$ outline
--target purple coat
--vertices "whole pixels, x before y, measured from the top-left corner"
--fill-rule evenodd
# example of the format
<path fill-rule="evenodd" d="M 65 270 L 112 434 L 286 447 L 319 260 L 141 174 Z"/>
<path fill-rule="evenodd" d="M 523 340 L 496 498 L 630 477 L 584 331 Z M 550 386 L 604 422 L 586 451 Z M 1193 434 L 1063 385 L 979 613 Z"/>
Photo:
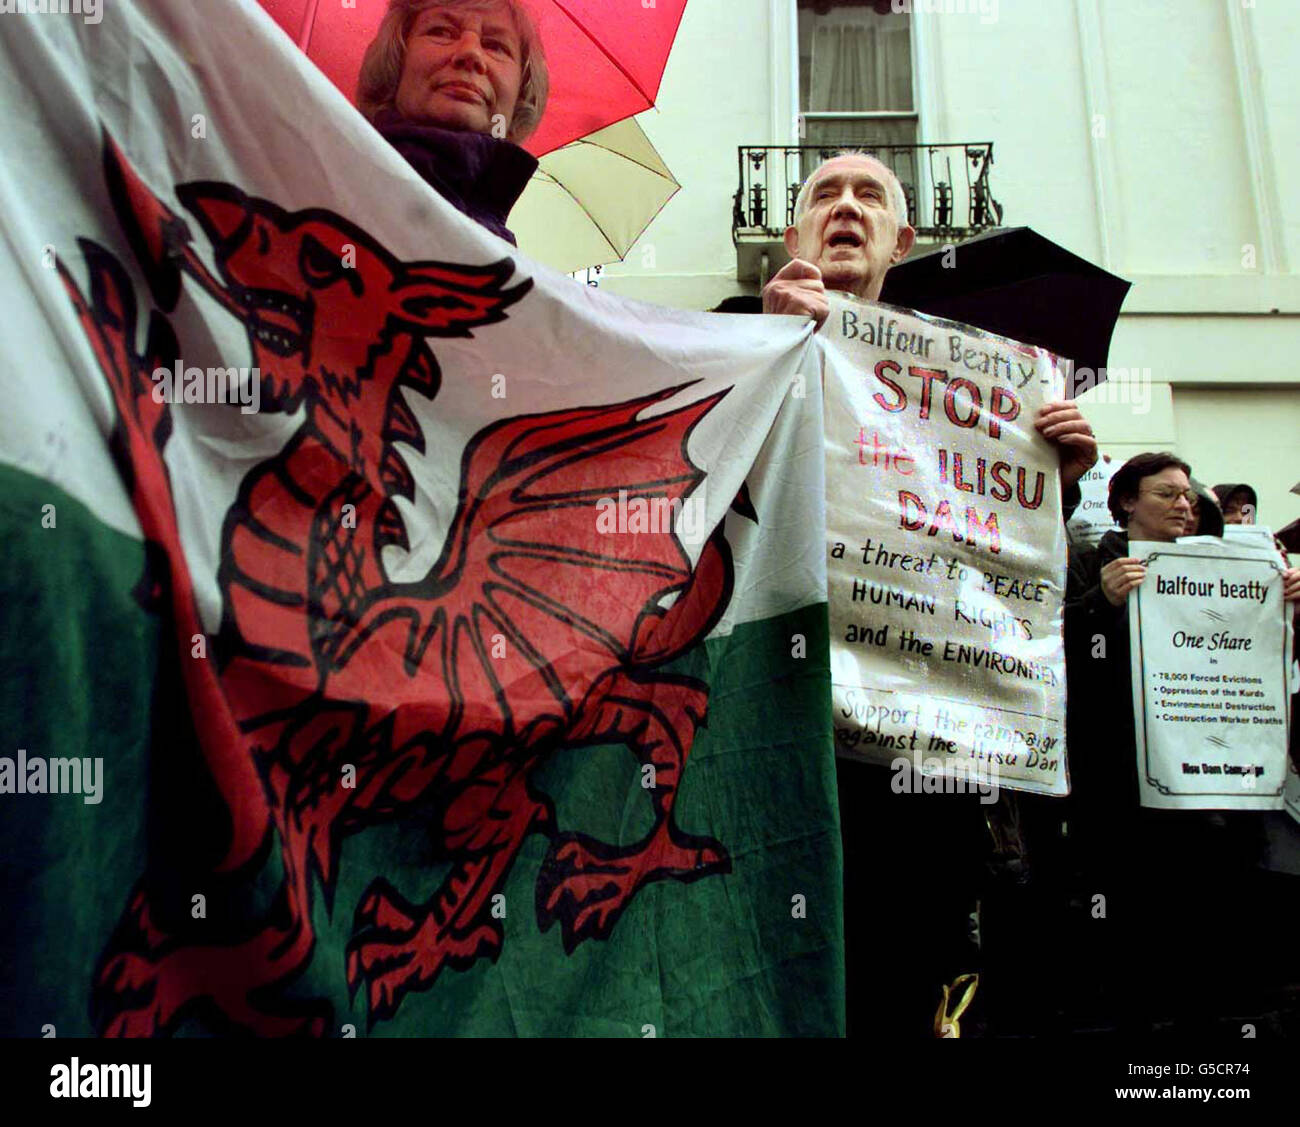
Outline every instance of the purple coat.
<path fill-rule="evenodd" d="M 511 142 L 471 131 L 455 131 L 408 120 L 390 108 L 377 114 L 374 123 L 379 132 L 412 166 L 428 184 L 458 210 L 515 246 L 518 242 L 506 225 L 507 217 L 539 165 L 535 157 Z"/>

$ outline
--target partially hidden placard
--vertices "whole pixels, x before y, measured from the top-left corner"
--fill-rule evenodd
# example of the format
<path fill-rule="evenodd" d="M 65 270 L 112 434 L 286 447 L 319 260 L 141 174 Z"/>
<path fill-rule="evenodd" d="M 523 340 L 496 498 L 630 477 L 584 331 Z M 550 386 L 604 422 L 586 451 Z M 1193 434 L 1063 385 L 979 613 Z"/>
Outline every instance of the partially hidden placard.
<path fill-rule="evenodd" d="M 1084 474 L 1079 483 L 1081 497 L 1079 505 L 1067 524 L 1067 532 L 1072 547 L 1076 550 L 1095 547 L 1105 533 L 1117 526 L 1108 509 L 1109 482 L 1122 463 L 1102 451 L 1095 466 Z"/>

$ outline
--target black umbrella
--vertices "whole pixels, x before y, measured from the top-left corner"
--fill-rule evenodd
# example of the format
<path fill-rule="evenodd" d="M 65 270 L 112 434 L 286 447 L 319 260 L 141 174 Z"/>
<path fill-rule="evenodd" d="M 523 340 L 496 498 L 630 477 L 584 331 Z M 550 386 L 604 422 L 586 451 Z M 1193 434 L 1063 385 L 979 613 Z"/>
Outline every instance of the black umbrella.
<path fill-rule="evenodd" d="M 1026 226 L 989 230 L 947 250 L 940 248 L 894 266 L 886 275 L 881 301 L 976 326 L 999 335 L 1046 348 L 1075 362 L 1083 390 L 1102 380 L 1112 334 L 1123 301 L 1131 284 L 1061 247 Z"/>
<path fill-rule="evenodd" d="M 1278 540 L 1282 542 L 1290 553 L 1300 553 L 1300 519 L 1295 519 L 1285 526 L 1276 534 Z M 1300 482 L 1292 486 L 1290 492 L 1300 496 Z"/>
<path fill-rule="evenodd" d="M 1300 553 L 1300 519 L 1292 521 L 1277 533 L 1276 537 L 1286 548 L 1289 553 Z"/>

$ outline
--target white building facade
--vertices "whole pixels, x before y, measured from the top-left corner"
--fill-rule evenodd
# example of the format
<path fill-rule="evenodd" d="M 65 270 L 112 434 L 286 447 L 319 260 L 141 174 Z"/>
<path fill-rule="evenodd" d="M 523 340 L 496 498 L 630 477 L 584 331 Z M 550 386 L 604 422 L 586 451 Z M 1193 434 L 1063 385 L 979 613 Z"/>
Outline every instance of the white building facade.
<path fill-rule="evenodd" d="M 911 178 L 919 213 L 933 223 L 945 175 L 955 189 L 952 223 L 995 223 L 951 161 L 968 146 L 991 143 L 993 161 L 985 181 L 1005 226 L 1026 226 L 1133 282 L 1110 351 L 1111 380 L 1080 398 L 1106 451 L 1120 459 L 1142 450 L 1174 449 L 1202 482 L 1248 481 L 1259 490 L 1260 521 L 1278 528 L 1300 515 L 1300 498 L 1287 492 L 1300 478 L 1300 25 L 1300 2 L 1270 0 L 689 0 L 655 109 L 638 119 L 683 186 L 622 263 L 604 269 L 598 284 L 610 291 L 674 307 L 708 309 L 730 295 L 757 292 L 760 280 L 784 261 L 775 242 L 732 235 L 756 201 L 774 230 L 784 223 L 788 187 L 774 186 L 757 202 L 743 172 L 740 147 L 917 143 Z M 925 148 L 943 144 L 947 172 L 935 170 Z"/>

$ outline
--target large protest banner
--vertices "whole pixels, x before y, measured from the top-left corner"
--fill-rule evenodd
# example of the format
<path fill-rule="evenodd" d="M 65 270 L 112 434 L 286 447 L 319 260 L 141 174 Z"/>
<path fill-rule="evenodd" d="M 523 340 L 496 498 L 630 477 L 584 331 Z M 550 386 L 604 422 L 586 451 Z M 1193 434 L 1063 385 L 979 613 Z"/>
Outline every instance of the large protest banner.
<path fill-rule="evenodd" d="M 1059 795 L 1069 792 L 1064 737 L 1064 684 L 1061 624 L 1065 555 L 1057 454 L 1032 426 L 1038 407 L 1061 396 L 1069 369 L 1051 354 L 963 326 L 833 294 L 825 328 L 828 571 L 836 751 L 841 755 L 887 765 L 907 758 L 922 772 Z"/>
<path fill-rule="evenodd" d="M 1130 541 L 1129 554 L 1145 563 L 1147 576 L 1128 600 L 1140 801 L 1144 806 L 1166 809 L 1282 809 L 1287 775 L 1291 652 L 1289 631 L 1283 615 L 1281 563 L 1270 542 L 1263 549 L 1207 537 L 1171 543 Z"/>
<path fill-rule="evenodd" d="M 452 208 L 391 149 L 255 4 L 115 0 L 96 25 L 58 14 L 0 18 L 0 148 L 13 155 L 0 178 L 0 277 L 9 328 L 0 340 L 0 509 L 5 545 L 0 573 L 0 1033 L 31 1036 L 211 1034 L 647 1036 L 837 1034 L 844 1029 L 840 865 L 826 634 L 820 365 L 807 323 L 674 312 L 619 300 L 544 269 Z"/>

